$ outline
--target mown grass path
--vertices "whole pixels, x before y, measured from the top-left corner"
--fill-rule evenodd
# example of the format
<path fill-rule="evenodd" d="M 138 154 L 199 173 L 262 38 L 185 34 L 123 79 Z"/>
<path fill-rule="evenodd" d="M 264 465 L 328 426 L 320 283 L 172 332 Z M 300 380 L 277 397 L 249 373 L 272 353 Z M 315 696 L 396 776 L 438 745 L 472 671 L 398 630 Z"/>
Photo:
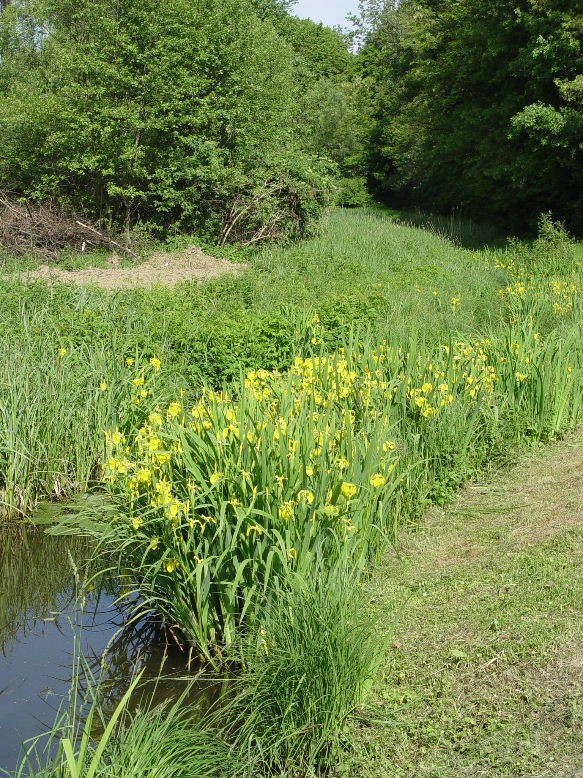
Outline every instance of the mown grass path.
<path fill-rule="evenodd" d="M 370 718 L 386 718 L 388 723 L 355 723 L 356 753 L 342 768 L 340 776 L 443 778 L 578 778 L 583 775 L 583 545 L 582 492 L 583 453 L 580 432 L 546 448 L 524 455 L 510 471 L 490 482 L 469 484 L 446 510 L 431 510 L 418 531 L 402 535 L 397 553 L 388 553 L 374 578 L 373 595 L 387 625 L 389 651 L 382 671 L 373 690 L 373 701 L 380 707 Z"/>

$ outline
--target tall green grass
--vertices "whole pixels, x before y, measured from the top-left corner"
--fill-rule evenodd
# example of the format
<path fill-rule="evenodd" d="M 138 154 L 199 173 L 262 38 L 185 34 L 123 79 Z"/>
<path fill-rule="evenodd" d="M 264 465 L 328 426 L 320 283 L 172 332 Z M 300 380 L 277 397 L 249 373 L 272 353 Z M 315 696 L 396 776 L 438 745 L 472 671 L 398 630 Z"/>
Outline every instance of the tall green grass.
<path fill-rule="evenodd" d="M 83 698 L 79 699 L 77 685 L 81 679 L 82 662 L 78 664 L 69 706 L 57 715 L 51 730 L 23 745 L 24 751 L 16 770 L 11 774 L 13 778 L 128 778 L 134 776 L 141 778 L 223 778 L 237 775 L 240 766 L 216 727 L 204 721 L 199 711 L 184 704 L 184 695 L 174 700 L 133 710 L 130 702 L 140 680 L 140 675 L 134 679 L 112 712 L 108 712 L 102 698 L 102 687 L 92 678 Z"/>
<path fill-rule="evenodd" d="M 305 776 L 325 773 L 337 758 L 345 722 L 365 701 L 385 649 L 375 632 L 374 616 L 358 587 L 358 574 L 342 565 L 332 573 L 321 571 L 308 581 L 297 575 L 290 578 L 279 599 L 266 610 L 260 626 L 245 637 L 242 652 L 243 669 L 236 683 L 238 694 L 232 703 L 236 724 L 232 740 L 242 763 L 255 762 L 256 776 L 299 775 Z"/>
<path fill-rule="evenodd" d="M 0 364 L 0 517 L 28 516 L 40 498 L 62 499 L 87 488 L 99 476 L 104 448 L 103 430 L 112 426 L 131 427 L 140 412 L 135 400 L 141 400 L 128 378 L 125 354 L 136 354 L 114 336 L 109 343 L 71 345 L 59 338 L 55 328 L 44 330 L 42 317 L 32 314 L 23 320 L 23 329 L 18 338 L 4 337 L 0 342 L 2 357 Z M 174 376 L 167 376 L 168 396 L 176 388 L 177 382 Z M 164 395 L 164 382 L 159 382 L 158 393 Z"/>
<path fill-rule="evenodd" d="M 158 405 L 145 416 L 143 425 L 127 434 L 119 429 L 110 431 L 104 476 L 109 495 L 106 517 L 92 527 L 108 558 L 114 558 L 126 586 L 141 593 L 141 607 L 154 608 L 211 662 L 221 664 L 223 649 L 236 642 L 238 632 L 257 621 L 291 571 L 308 580 L 315 570 L 332 570 L 347 559 L 357 572 L 395 536 L 398 526 L 417 517 L 426 504 L 442 501 L 451 491 L 489 463 L 525 441 L 550 439 L 573 427 L 581 417 L 581 388 L 583 384 L 583 332 L 580 324 L 543 337 L 532 323 L 507 326 L 478 341 L 455 341 L 432 348 L 416 338 L 399 343 L 356 343 L 336 353 L 297 357 L 289 372 L 253 371 L 226 392 L 206 391 L 193 406 L 178 395 L 169 405 Z M 312 348 L 319 348 L 321 325 L 316 320 L 307 333 Z M 145 369 L 136 365 L 140 382 Z"/>
<path fill-rule="evenodd" d="M 573 319 L 580 288 L 580 246 L 546 221 L 536 243 L 468 251 L 424 229 L 401 225 L 381 211 L 363 210 L 334 212 L 314 239 L 283 248 L 269 247 L 251 257 L 251 269 L 239 276 L 222 278 L 203 285 L 185 283 L 174 289 L 127 290 L 111 293 L 95 288 L 0 279 L 0 511 L 6 516 L 27 516 L 40 498 L 61 498 L 87 486 L 97 471 L 103 450 L 102 429 L 113 426 L 123 398 L 99 391 L 102 381 L 119 388 L 126 357 L 162 358 L 170 396 L 181 382 L 195 391 L 206 384 L 216 388 L 238 379 L 242 371 L 261 368 L 285 370 L 302 347 L 306 324 L 317 309 L 323 325 L 322 339 L 328 353 L 345 343 L 351 330 L 403 343 L 412 329 L 417 329 L 429 345 L 498 329 L 515 314 L 517 323 L 530 314 L 515 310 L 519 284 L 537 285 L 546 311 L 536 313 L 537 324 L 543 335 Z M 58 358 L 59 349 L 68 349 L 64 358 Z"/>
<path fill-rule="evenodd" d="M 34 288 L 15 304 L 13 287 L 1 291 L 8 303 L 0 323 L 0 348 L 13 362 L 22 354 L 24 367 L 2 373 L 5 423 L 0 437 L 5 513 L 27 513 L 41 495 L 63 496 L 98 479 L 106 484 L 108 497 L 91 527 L 124 583 L 141 594 L 141 607 L 156 610 L 177 638 L 195 647 L 215 666 L 239 661 L 243 671 L 233 699 L 224 700 L 226 721 L 197 739 L 197 719 L 189 724 L 195 747 L 187 776 L 216 765 L 228 776 L 318 775 L 331 763 L 345 719 L 362 702 L 380 650 L 356 592 L 367 566 L 428 503 L 442 501 L 462 482 L 520 445 L 561 435 L 580 421 L 583 354 L 575 244 L 560 243 L 563 260 L 552 272 L 529 272 L 525 246 L 469 252 L 429 232 L 392 223 L 380 212 L 335 213 L 319 237 L 299 245 L 258 253 L 248 274 L 206 286 L 108 296 L 96 290 L 55 289 L 42 304 Z M 166 713 L 117 719 L 102 752 L 112 776 L 129 772 L 155 744 Z M 82 728 L 65 733 L 58 769 L 83 772 L 95 757 L 95 745 Z M 176 713 L 176 741 L 166 732 L 171 747 L 184 741 Z M 35 373 L 37 364 L 48 377 L 53 394 Z"/>

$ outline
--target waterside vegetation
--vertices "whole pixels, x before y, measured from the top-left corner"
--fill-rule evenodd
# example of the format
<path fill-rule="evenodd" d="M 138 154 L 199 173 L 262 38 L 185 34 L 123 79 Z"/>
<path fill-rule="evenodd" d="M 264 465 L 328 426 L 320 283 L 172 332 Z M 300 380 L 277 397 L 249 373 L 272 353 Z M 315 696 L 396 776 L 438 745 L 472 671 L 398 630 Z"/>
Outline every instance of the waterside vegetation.
<path fill-rule="evenodd" d="M 384 550 L 432 504 L 442 504 L 460 484 L 512 457 L 517 449 L 559 437 L 579 423 L 583 374 L 578 245 L 546 220 L 535 243 L 469 250 L 422 229 L 399 224 L 389 214 L 338 211 L 309 244 L 265 250 L 252 259 L 250 274 L 197 286 L 106 294 L 100 290 L 5 281 L 2 292 L 9 302 L 18 288 L 25 299 L 5 309 L 13 335 L 2 342 L 46 365 L 54 401 L 45 405 L 35 370 L 5 376 L 13 421 L 4 431 L 33 430 L 54 447 L 50 466 L 43 458 L 50 449 L 28 441 L 26 450 L 5 444 L 2 452 L 14 481 L 4 480 L 5 516 L 25 516 L 39 498 L 56 498 L 99 485 L 100 499 L 59 524 L 57 532 L 79 531 L 97 538 L 104 563 L 118 572 L 122 598 L 137 592 L 140 612 L 156 612 L 178 640 L 202 655 L 211 667 L 240 667 L 222 713 L 230 725 L 213 727 L 213 735 L 237 754 L 238 774 L 309 774 L 341 759 L 346 718 L 364 701 L 383 652 L 372 612 L 365 620 L 359 598 Z M 293 324 L 279 354 L 276 340 L 260 341 L 256 352 L 239 355 L 239 378 L 203 371 L 189 372 L 190 352 L 169 344 L 168 333 L 181 324 L 171 315 L 153 338 L 151 327 L 160 298 L 182 310 L 187 291 L 208 300 L 228 293 L 239 311 L 244 299 L 251 317 L 257 316 L 253 294 L 267 287 L 266 273 L 282 285 L 281 257 L 287 256 Z M 384 268 L 373 250 L 332 284 L 317 311 L 307 282 L 296 292 L 306 250 L 314 257 L 313 283 L 319 294 L 331 262 L 330 246 L 344 244 L 349 234 L 368 251 L 382 235 L 400 239 Z M 348 300 L 366 299 L 360 289 L 369 289 L 379 308 L 354 307 L 353 321 L 339 320 L 332 307 L 344 283 Z M 119 316 L 108 348 L 103 320 L 90 311 L 98 301 L 108 301 L 108 322 Z M 18 427 L 16 421 L 36 411 L 45 423 Z M 27 324 L 31 305 L 52 329 Z M 81 316 L 65 314 L 64 300 L 83 305 Z M 282 323 L 282 308 L 274 303 L 272 329 Z M 554 269 L 545 258 L 549 252 L 561 254 Z M 417 264 L 420 244 L 432 259 Z M 40 289 L 48 291 L 44 304 L 37 301 Z M 311 657 L 319 664 L 308 674 Z"/>
<path fill-rule="evenodd" d="M 403 630 L 407 583 L 386 570 L 435 509 L 448 505 L 459 489 L 576 430 L 582 416 L 583 345 L 580 105 L 583 29 L 578 14 L 545 0 L 483 5 L 483 0 L 362 1 L 352 35 L 292 16 L 290 0 L 15 0 L 0 3 L 0 520 L 4 524 L 0 561 L 13 590 L 21 574 L 10 540 L 44 503 L 73 502 L 48 531 L 93 549 L 81 588 L 108 581 L 130 630 L 140 625 L 184 653 L 187 690 L 172 701 L 144 700 L 138 674 L 114 702 L 81 656 L 69 700 L 44 740 L 32 740 L 16 772 L 20 778 L 124 778 L 128 775 L 213 778 L 308 778 L 359 773 L 371 754 L 388 774 L 446 776 L 486 765 L 480 732 L 491 735 L 501 718 L 485 706 L 464 713 L 476 743 L 441 711 L 434 728 L 410 712 L 422 683 L 437 696 L 419 636 L 419 684 L 401 656 L 387 653 L 393 628 Z M 508 565 L 490 558 L 492 572 L 527 586 L 529 574 L 547 576 L 544 553 L 563 564 L 571 552 L 544 546 L 538 554 L 511 550 Z M 539 760 L 527 746 L 514 761 L 493 755 L 500 778 L 513 778 L 559 762 L 546 745 Z M 94 267 L 124 277 L 124 288 L 79 284 L 67 269 Z M 497 663 L 466 644 L 450 647 L 443 682 L 454 688 L 447 664 Z M 188 690 L 197 666 L 196 684 L 223 680 L 218 701 L 192 704 Z M 172 262 L 208 264 L 210 281 L 174 281 Z M 128 289 L 134 267 L 147 257 L 159 283 Z M 547 656 L 551 639 L 542 627 L 532 639 L 532 662 Z M 575 702 L 558 739 L 571 745 Z M 424 594 L 410 596 L 412 620 L 422 618 Z M 401 726 L 391 748 L 377 734 Z M 524 600 L 525 614 L 542 602 L 540 592 Z M 6 632 L 7 642 L 20 626 L 18 607 Z M 482 644 L 484 610 L 473 611 Z M 574 592 L 558 573 L 569 609 Z M 468 591 L 468 577 L 456 570 L 460 591 Z M 459 759 L 459 742 L 474 762 Z"/>

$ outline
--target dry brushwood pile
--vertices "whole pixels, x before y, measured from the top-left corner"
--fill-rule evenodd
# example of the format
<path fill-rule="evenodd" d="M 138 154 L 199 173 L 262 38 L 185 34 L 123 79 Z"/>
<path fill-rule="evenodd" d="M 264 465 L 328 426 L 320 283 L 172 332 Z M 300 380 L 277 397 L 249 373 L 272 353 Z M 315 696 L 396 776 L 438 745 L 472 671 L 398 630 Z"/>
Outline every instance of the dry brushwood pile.
<path fill-rule="evenodd" d="M 0 272 L 2 268 L 2 253 L 13 256 L 32 256 L 41 262 L 36 269 L 18 272 L 16 276 L 22 280 L 41 279 L 50 282 L 93 284 L 109 289 L 147 287 L 156 284 L 172 285 L 182 281 L 204 281 L 225 273 L 239 273 L 248 266 L 208 255 L 197 246 L 191 246 L 180 252 L 156 252 L 144 258 L 83 219 L 83 221 L 55 206 L 44 206 L 15 202 L 0 194 Z M 90 267 L 78 270 L 66 270 L 58 266 L 57 261 L 64 250 L 69 249 L 85 252 L 97 248 L 108 248 L 112 251 L 107 261 L 108 267 Z M 121 267 L 121 253 L 133 260 L 130 267 Z"/>
<path fill-rule="evenodd" d="M 56 259 L 63 250 L 72 248 L 82 252 L 103 247 L 112 247 L 137 259 L 136 254 L 129 248 L 121 244 L 85 220 L 80 220 L 56 205 L 40 205 L 27 202 L 16 202 L 1 193 L 0 198 L 0 250 L 15 256 L 29 255 L 48 262 Z"/>

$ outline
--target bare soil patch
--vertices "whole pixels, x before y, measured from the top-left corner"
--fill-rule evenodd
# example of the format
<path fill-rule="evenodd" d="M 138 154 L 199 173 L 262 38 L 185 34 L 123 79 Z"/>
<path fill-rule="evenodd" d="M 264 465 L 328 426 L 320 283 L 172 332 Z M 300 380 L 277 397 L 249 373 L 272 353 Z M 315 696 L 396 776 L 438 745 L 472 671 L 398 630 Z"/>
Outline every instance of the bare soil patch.
<path fill-rule="evenodd" d="M 157 284 L 171 286 L 182 281 L 205 281 L 226 273 L 240 273 L 249 266 L 244 263 L 237 263 L 209 255 L 196 246 L 191 246 L 180 252 L 158 252 L 151 255 L 143 262 L 130 267 L 121 267 L 119 257 L 112 254 L 107 268 L 92 267 L 80 270 L 68 270 L 45 264 L 33 271 L 21 272 L 13 275 L 21 280 L 42 279 L 51 282 L 60 282 L 80 284 L 95 284 L 107 289 L 147 287 Z"/>

